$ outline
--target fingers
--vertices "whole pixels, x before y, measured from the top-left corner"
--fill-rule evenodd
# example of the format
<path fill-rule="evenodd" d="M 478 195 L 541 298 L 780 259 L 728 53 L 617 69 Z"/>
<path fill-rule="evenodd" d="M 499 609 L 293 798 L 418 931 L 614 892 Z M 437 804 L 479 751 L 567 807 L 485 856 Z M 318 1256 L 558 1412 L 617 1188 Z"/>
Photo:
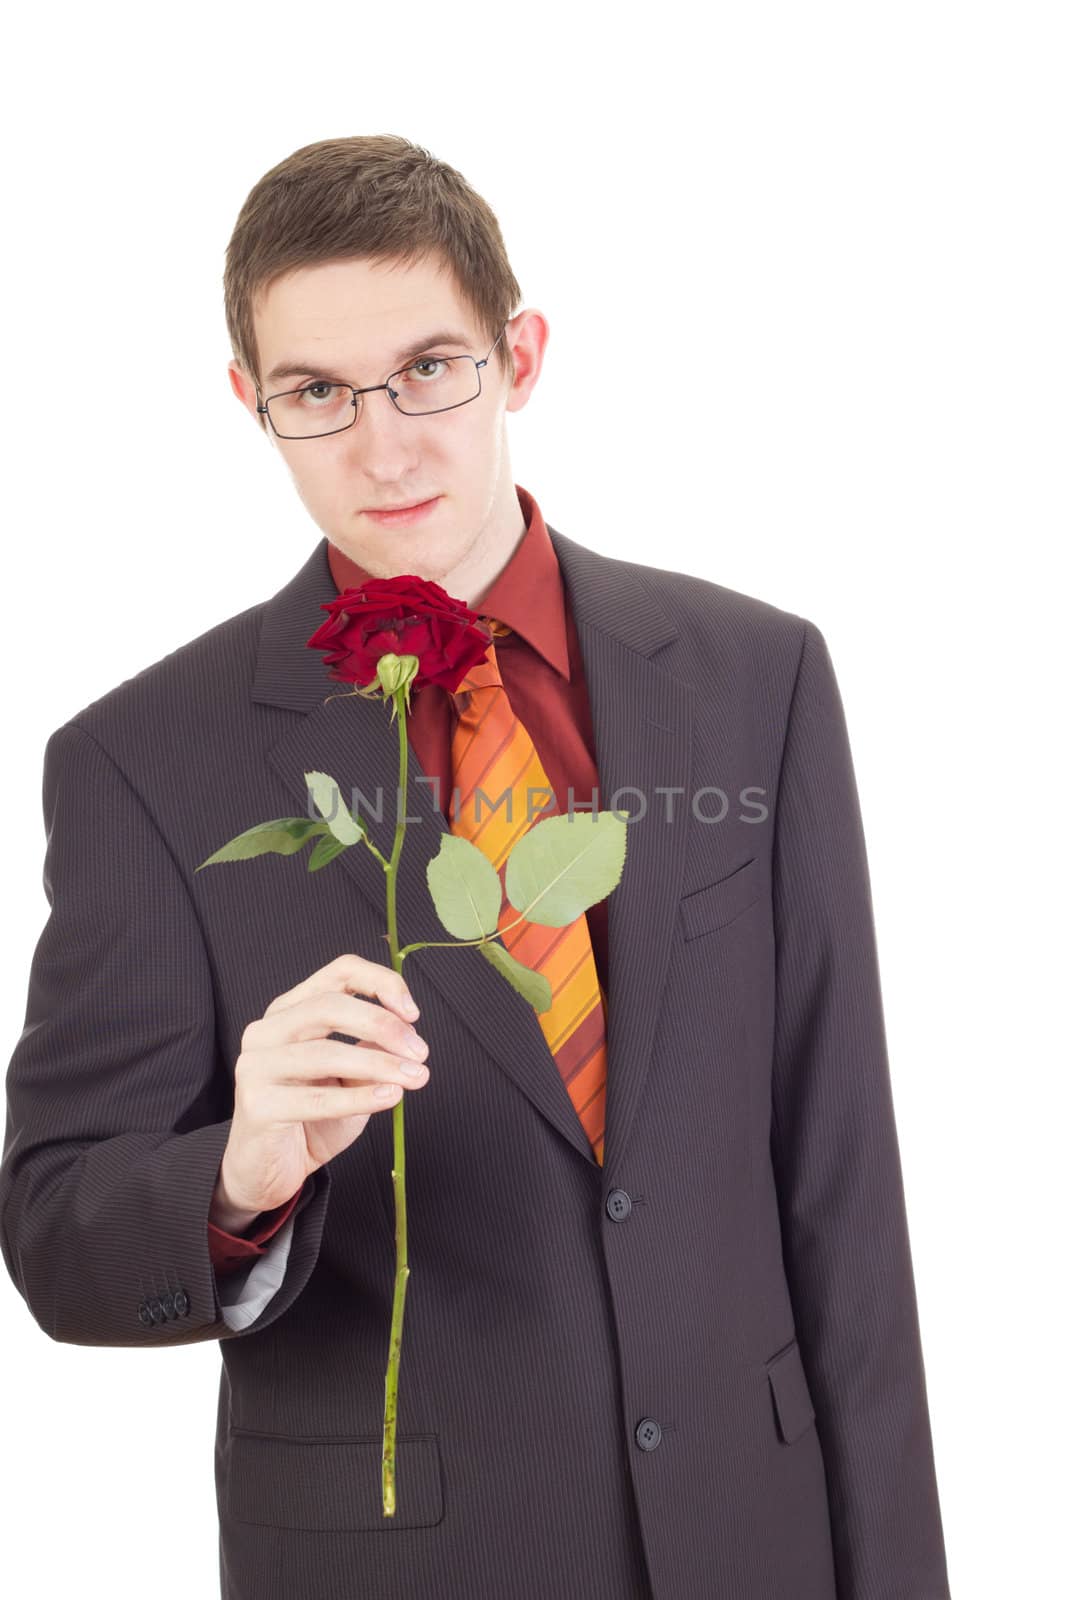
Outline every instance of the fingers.
<path fill-rule="evenodd" d="M 411 1084 L 422 1084 L 429 1076 L 428 1066 L 407 1056 L 383 1051 L 364 1042 L 356 1046 L 325 1038 L 302 1041 L 298 1047 L 282 1044 L 258 1050 L 246 1059 L 256 1062 L 255 1078 L 284 1085 L 297 1084 L 324 1078 L 336 1079 L 345 1085 L 379 1081 L 385 1079 Z"/>
<path fill-rule="evenodd" d="M 315 995 L 332 991 L 374 995 L 379 1001 L 397 1014 L 411 1020 L 418 1015 L 418 1009 L 403 977 L 391 968 L 353 953 L 347 953 L 338 957 L 271 1002 L 264 1015 L 268 1016 Z"/>
<path fill-rule="evenodd" d="M 420 1063 L 373 1049 L 322 1038 L 291 1045 L 281 1045 L 242 1056 L 235 1075 L 235 1107 L 243 1126 L 253 1130 L 330 1118 L 366 1115 L 396 1102 L 404 1088 L 421 1089 L 429 1080 L 429 1069 Z M 383 1097 L 376 1092 L 385 1085 L 391 1092 Z"/>
<path fill-rule="evenodd" d="M 369 1115 L 396 1104 L 403 1095 L 403 1088 L 395 1083 L 379 1084 L 368 1083 L 343 1087 L 336 1086 L 268 1084 L 261 1089 L 256 1111 L 265 1123 L 304 1123 L 361 1115 Z"/>
<path fill-rule="evenodd" d="M 428 1054 L 428 1045 L 413 1028 L 384 1007 L 337 991 L 310 996 L 281 1012 L 265 1016 L 249 1025 L 243 1040 L 243 1050 L 259 1052 L 280 1044 L 299 1044 L 322 1039 L 335 1031 L 362 1042 L 371 1042 L 376 1048 L 424 1061 Z"/>
<path fill-rule="evenodd" d="M 396 1103 L 405 1087 L 422 1088 L 429 1079 L 428 1046 L 396 1011 L 409 992 L 398 972 L 351 953 L 335 960 L 275 999 L 262 1016 L 245 1028 L 241 1054 L 235 1066 L 235 1119 L 242 1128 L 262 1129 L 317 1120 L 365 1116 Z M 375 1092 L 386 1085 L 390 1092 L 383 1097 Z M 359 993 L 375 996 L 378 1001 L 359 998 Z M 345 1040 L 329 1037 L 336 1032 L 348 1036 Z"/>
<path fill-rule="evenodd" d="M 359 1039 L 370 1039 L 385 1049 L 424 1060 L 429 1050 L 411 1025 L 396 1012 L 408 992 L 400 974 L 357 956 L 344 956 L 273 1000 L 262 1017 L 249 1024 L 242 1039 L 242 1050 L 260 1050 L 275 1044 L 313 1039 L 337 1030 Z M 379 996 L 381 1005 L 355 997 L 350 988 Z"/>

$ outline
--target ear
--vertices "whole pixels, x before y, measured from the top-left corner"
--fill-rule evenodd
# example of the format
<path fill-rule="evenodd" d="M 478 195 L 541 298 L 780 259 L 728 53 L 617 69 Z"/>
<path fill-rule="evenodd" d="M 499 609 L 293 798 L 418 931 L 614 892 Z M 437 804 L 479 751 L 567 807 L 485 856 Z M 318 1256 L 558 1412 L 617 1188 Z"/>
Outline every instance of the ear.
<path fill-rule="evenodd" d="M 236 360 L 231 360 L 227 367 L 231 387 L 236 396 L 252 415 L 256 416 L 257 395 L 255 383 Z"/>
<path fill-rule="evenodd" d="M 549 336 L 549 326 L 543 313 L 529 307 L 509 322 L 506 336 L 511 346 L 515 370 L 505 410 L 513 412 L 523 409 L 530 397 L 539 377 Z"/>

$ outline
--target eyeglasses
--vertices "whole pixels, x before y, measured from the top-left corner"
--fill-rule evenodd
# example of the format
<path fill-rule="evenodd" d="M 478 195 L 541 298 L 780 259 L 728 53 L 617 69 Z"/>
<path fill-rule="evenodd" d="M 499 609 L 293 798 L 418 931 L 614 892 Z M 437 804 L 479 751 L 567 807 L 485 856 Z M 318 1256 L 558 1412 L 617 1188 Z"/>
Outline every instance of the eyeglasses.
<path fill-rule="evenodd" d="M 481 373 L 504 333 L 503 328 L 484 359 L 478 361 L 471 355 L 441 357 L 429 355 L 391 375 L 385 384 L 365 388 L 324 380 L 314 381 L 298 389 L 275 395 L 255 407 L 258 413 L 267 415 L 276 436 L 290 440 L 326 436 L 351 427 L 361 415 L 360 396 L 384 388 L 396 409 L 406 415 L 427 415 L 455 408 L 476 399 L 481 393 Z"/>

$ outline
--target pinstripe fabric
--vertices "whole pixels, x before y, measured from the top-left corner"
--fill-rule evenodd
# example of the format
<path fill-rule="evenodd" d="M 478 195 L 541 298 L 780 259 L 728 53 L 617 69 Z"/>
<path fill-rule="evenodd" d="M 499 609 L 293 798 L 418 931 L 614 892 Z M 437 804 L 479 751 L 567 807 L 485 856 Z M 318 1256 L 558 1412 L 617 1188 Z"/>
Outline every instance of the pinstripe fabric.
<path fill-rule="evenodd" d="M 7 1070 L 0 1231 L 5 1266 L 45 1336 L 61 1342 L 157 1351 L 162 1368 L 173 1345 L 218 1340 L 221 1362 L 214 1456 L 222 1600 L 546 1600 L 950 1600 L 880 996 L 870 886 L 843 709 L 825 639 L 807 619 L 691 575 L 608 558 L 550 529 L 579 632 L 603 803 L 630 809 L 626 869 L 609 903 L 608 1097 L 603 1166 L 597 1164 L 532 1009 L 475 950 L 424 947 L 404 963 L 430 1049 L 430 1081 L 404 1098 L 410 1267 L 398 1401 L 398 1518 L 380 1517 L 381 1400 L 393 1290 L 392 1113 L 373 1116 L 354 1145 L 317 1171 L 293 1222 L 281 1284 L 244 1328 L 228 1326 L 210 1261 L 205 1220 L 230 1130 L 241 1036 L 276 996 L 346 951 L 386 962 L 384 874 L 371 852 L 352 848 L 312 875 L 299 855 L 194 870 L 221 843 L 263 818 L 307 812 L 306 771 L 324 770 L 358 796 L 377 847 L 392 838 L 398 740 L 379 704 L 324 693 L 320 659 L 305 647 L 331 583 L 324 538 L 283 588 L 116 686 L 51 733 L 43 755 L 44 883 L 50 911 L 31 960 L 25 1022 Z M 405 940 L 441 937 L 425 873 L 448 827 L 414 761 L 396 911 Z M 159 1532 L 169 1551 L 187 1535 L 186 1507 L 160 1507 Z"/>
<path fill-rule="evenodd" d="M 511 706 L 503 682 L 493 643 L 489 644 L 487 659 L 471 669 L 453 696 L 457 717 L 452 739 L 452 770 L 456 800 L 450 825 L 452 834 L 467 838 L 486 854 L 501 875 L 508 855 L 551 797 L 551 785 L 528 731 Z M 499 925 L 504 945 L 518 960 L 545 976 L 551 986 L 552 1003 L 538 1018 L 546 1040 L 599 1165 L 603 1164 L 607 1061 L 605 1005 L 584 913 L 562 929 L 517 920 L 517 914 L 504 891 Z M 512 632 L 507 625 L 491 618 L 494 637 Z"/>

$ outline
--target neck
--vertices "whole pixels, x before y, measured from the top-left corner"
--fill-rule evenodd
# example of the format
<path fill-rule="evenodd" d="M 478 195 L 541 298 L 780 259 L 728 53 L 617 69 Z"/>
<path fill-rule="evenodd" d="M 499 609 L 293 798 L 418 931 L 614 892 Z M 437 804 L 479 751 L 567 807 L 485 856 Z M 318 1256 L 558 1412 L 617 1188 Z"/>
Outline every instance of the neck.
<path fill-rule="evenodd" d="M 519 500 L 512 490 L 505 526 L 501 530 L 490 525 L 462 561 L 443 578 L 438 580 L 450 594 L 463 597 L 471 609 L 477 609 L 482 599 L 508 564 L 527 531 Z"/>

